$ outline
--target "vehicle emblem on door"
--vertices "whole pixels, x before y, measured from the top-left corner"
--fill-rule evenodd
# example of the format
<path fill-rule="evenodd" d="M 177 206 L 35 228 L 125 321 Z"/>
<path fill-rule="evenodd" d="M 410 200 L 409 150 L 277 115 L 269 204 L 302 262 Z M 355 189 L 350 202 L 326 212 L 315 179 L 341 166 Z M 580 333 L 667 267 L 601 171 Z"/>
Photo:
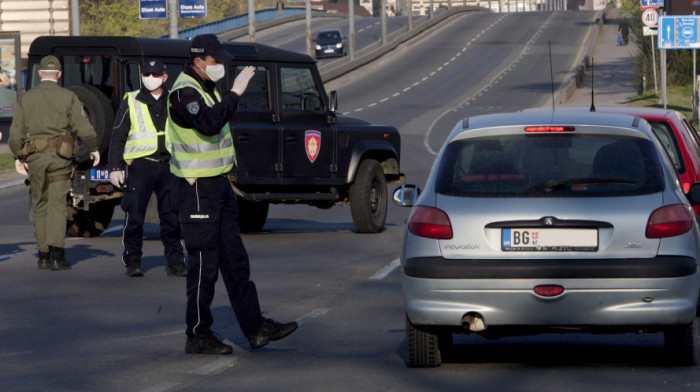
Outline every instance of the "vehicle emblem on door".
<path fill-rule="evenodd" d="M 321 134 L 319 131 L 311 130 L 307 130 L 305 133 L 305 148 L 307 156 L 311 163 L 315 161 L 320 151 L 321 141 Z"/>

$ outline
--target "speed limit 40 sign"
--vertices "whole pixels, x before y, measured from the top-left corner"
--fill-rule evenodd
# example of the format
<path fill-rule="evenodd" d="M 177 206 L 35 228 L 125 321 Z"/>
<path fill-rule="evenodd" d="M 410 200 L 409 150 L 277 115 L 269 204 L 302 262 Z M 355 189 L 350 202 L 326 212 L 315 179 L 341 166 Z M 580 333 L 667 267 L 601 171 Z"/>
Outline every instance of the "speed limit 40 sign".
<path fill-rule="evenodd" d="M 643 11 L 642 16 L 642 21 L 645 26 L 653 27 L 657 25 L 658 21 L 658 15 L 656 10 L 654 9 L 647 9 Z"/>

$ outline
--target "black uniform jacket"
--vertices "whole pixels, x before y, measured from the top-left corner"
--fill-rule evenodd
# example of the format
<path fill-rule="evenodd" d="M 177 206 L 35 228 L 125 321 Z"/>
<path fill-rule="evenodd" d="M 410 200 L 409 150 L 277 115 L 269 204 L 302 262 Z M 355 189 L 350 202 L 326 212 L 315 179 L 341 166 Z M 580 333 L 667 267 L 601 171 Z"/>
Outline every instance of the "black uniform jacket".
<path fill-rule="evenodd" d="M 126 167 L 123 157 L 125 146 L 131 126 L 128 100 L 124 98 L 115 117 L 115 123 L 112 132 L 108 160 L 110 171 L 122 170 Z M 165 130 L 167 115 L 167 103 L 168 91 L 164 89 L 160 97 L 156 100 L 147 89 L 142 87 L 137 95 L 136 100 L 147 104 L 151 118 L 157 130 Z M 162 161 L 169 161 L 170 155 L 165 145 L 165 139 L 164 135 L 159 135 L 158 140 L 158 147 L 156 152 L 147 157 Z"/>
<path fill-rule="evenodd" d="M 239 96 L 229 90 L 223 94 L 221 101 L 215 104 L 211 107 L 207 106 L 203 98 L 194 88 L 189 87 L 185 87 L 172 92 L 170 98 L 170 110 L 171 120 L 182 127 L 195 129 L 202 134 L 206 136 L 213 136 L 219 133 L 229 120 L 237 108 Z M 214 93 L 215 83 L 210 81 L 204 81 L 192 68 L 192 61 L 185 65 L 183 72 L 195 79 L 212 98 L 215 101 L 217 101 Z"/>

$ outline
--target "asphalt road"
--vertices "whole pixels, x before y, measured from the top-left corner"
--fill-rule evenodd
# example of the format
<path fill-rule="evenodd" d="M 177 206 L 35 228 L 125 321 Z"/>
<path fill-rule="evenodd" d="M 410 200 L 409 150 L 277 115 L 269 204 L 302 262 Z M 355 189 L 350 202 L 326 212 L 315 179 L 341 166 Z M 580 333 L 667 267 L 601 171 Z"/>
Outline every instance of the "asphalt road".
<path fill-rule="evenodd" d="M 385 232 L 365 236 L 354 232 L 349 207 L 324 210 L 299 206 L 273 206 L 263 233 L 243 236 L 252 261 L 252 278 L 257 283 L 264 315 L 283 321 L 298 320 L 300 329 L 289 337 L 252 352 L 237 326 L 220 281 L 213 306 L 216 333 L 235 347 L 232 356 L 184 355 L 185 280 L 166 276 L 157 226 L 147 224 L 143 278 L 125 278 L 120 259 L 122 214 L 117 213 L 107 234 L 95 239 L 68 239 L 68 254 L 74 269 L 65 272 L 39 271 L 36 266 L 31 225 L 26 219 L 28 201 L 24 187 L 0 189 L 0 288 L 0 391 L 328 391 L 563 391 L 697 391 L 700 387 L 700 369 L 667 367 L 662 361 L 663 338 L 660 334 L 607 336 L 550 334 L 490 341 L 476 336 L 456 336 L 454 354 L 438 369 L 410 369 L 405 366 L 404 314 L 399 272 L 396 268 L 403 222 L 409 211 L 391 205 Z M 408 43 L 376 63 L 331 82 L 326 88 L 339 90 L 340 111 L 375 122 L 394 125 L 402 132 L 402 169 L 410 182 L 422 185 L 444 137 L 463 116 L 545 105 L 551 95 L 549 48 L 551 44 L 555 89 L 577 60 L 595 15 L 589 12 L 462 15 Z M 279 37 L 297 35 L 304 25 L 293 26 Z"/>

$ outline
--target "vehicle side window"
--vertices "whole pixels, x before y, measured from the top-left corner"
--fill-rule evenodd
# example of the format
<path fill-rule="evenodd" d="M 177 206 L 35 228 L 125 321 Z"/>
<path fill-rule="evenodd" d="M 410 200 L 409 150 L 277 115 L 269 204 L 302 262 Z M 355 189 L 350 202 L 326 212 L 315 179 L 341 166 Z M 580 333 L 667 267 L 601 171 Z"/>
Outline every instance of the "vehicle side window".
<path fill-rule="evenodd" d="M 141 86 L 140 76 L 140 72 L 138 64 L 133 62 L 125 65 L 125 92 L 129 92 L 139 90 Z"/>
<path fill-rule="evenodd" d="M 315 82 L 311 69 L 307 68 L 302 68 L 282 67 L 280 70 L 281 82 L 282 104 L 282 110 L 288 112 L 294 111 L 299 112 L 316 112 L 324 110 L 319 89 Z"/>
<path fill-rule="evenodd" d="M 238 106 L 238 110 L 247 111 L 270 111 L 270 103 L 269 72 L 267 67 L 263 66 L 256 66 L 254 75 L 248 84 L 244 94 L 239 99 Z M 229 71 L 231 75 L 231 85 L 235 78 L 243 69 L 247 65 L 235 65 Z"/>

